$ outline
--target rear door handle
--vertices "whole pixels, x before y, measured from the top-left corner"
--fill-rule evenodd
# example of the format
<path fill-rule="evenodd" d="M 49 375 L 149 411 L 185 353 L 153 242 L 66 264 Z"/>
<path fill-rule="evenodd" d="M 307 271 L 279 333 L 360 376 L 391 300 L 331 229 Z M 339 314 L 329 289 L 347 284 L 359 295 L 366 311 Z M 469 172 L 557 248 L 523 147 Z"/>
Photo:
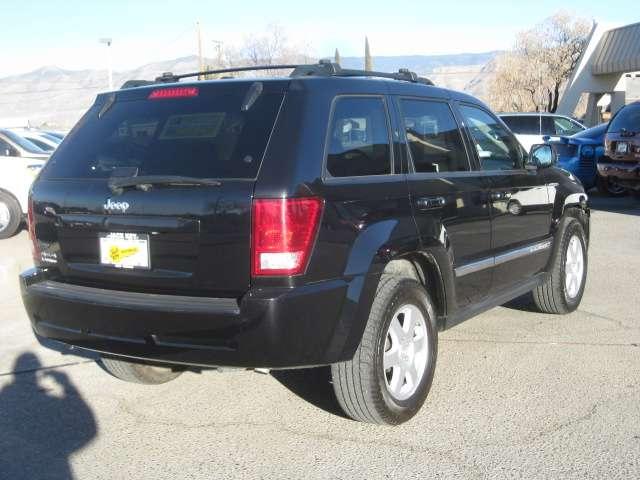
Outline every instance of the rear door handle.
<path fill-rule="evenodd" d="M 416 200 L 417 207 L 421 210 L 426 210 L 442 208 L 446 205 L 446 199 L 441 196 L 436 196 L 432 197 L 421 197 Z"/>

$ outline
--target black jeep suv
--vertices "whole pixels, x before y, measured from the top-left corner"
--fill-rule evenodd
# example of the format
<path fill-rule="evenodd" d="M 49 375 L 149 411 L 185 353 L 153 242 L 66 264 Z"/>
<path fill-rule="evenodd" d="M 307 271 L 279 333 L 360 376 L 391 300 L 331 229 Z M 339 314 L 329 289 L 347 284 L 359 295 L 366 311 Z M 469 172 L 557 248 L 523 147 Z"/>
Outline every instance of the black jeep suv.
<path fill-rule="evenodd" d="M 577 309 L 585 287 L 589 225 L 588 199 L 580 183 L 569 173 L 553 167 L 550 146 L 537 146 L 527 155 L 505 125 L 482 103 L 471 96 L 438 88 L 407 70 L 392 74 L 344 70 L 331 63 L 297 67 L 289 77 L 176 82 L 181 76 L 165 75 L 153 83 L 101 95 L 59 147 L 32 187 L 28 218 L 36 267 L 21 274 L 22 297 L 36 335 L 102 353 L 102 367 L 120 379 L 155 384 L 175 378 L 182 370 L 221 366 L 270 369 L 330 365 L 337 399 L 348 416 L 366 422 L 397 424 L 412 418 L 424 402 L 434 377 L 438 331 L 530 292 L 541 312 L 566 313 Z"/>

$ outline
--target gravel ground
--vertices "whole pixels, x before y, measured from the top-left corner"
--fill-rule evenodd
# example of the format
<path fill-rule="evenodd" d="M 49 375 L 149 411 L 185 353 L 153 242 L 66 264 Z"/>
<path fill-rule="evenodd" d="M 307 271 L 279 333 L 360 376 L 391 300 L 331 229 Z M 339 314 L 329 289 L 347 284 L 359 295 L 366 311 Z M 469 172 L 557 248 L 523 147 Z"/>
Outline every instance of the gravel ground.
<path fill-rule="evenodd" d="M 0 332 L 0 479 L 75 478 L 79 479 L 198 478 L 434 478 L 640 478 L 640 297 L 637 290 L 640 267 L 640 203 L 632 199 L 594 199 L 588 284 L 580 310 L 566 317 L 536 314 L 514 307 L 498 307 L 441 334 L 438 365 L 432 391 L 422 411 L 410 422 L 395 429 L 359 424 L 339 416 L 325 370 L 283 372 L 268 376 L 250 372 L 185 374 L 173 382 L 155 387 L 123 383 L 105 374 L 91 359 L 41 348 L 32 335 L 19 297 L 16 275 L 30 264 L 27 232 L 0 242 L 0 298 L 3 308 Z"/>

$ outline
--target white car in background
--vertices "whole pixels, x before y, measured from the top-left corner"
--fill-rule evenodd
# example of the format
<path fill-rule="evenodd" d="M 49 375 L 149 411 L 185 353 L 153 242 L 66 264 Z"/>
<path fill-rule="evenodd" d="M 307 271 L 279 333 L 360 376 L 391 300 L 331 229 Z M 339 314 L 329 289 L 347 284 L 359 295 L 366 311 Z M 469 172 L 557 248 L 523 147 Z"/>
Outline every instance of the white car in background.
<path fill-rule="evenodd" d="M 32 143 L 44 151 L 50 153 L 54 151 L 61 142 L 61 139 L 46 132 L 37 129 L 27 128 L 11 128 L 10 130 L 24 138 Z"/>
<path fill-rule="evenodd" d="M 543 137 L 547 135 L 553 137 L 570 136 L 586 129 L 584 125 L 569 117 L 550 113 L 501 113 L 499 116 L 515 135 L 527 152 L 531 151 L 531 146 L 545 143 Z"/>
<path fill-rule="evenodd" d="M 0 239 L 8 238 L 16 233 L 20 227 L 22 220 L 28 209 L 28 195 L 31 184 L 38 173 L 49 157 L 49 154 L 11 130 L 0 129 L 0 181 Z"/>

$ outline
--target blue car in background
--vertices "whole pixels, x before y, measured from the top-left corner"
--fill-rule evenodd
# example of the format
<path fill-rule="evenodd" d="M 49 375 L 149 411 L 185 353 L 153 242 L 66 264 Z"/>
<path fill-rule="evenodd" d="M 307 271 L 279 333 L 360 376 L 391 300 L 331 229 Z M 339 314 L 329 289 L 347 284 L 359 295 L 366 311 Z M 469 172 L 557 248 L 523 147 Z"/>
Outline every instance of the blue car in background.
<path fill-rule="evenodd" d="M 605 123 L 582 131 L 571 136 L 547 136 L 543 137 L 546 142 L 551 145 L 557 156 L 557 166 L 569 171 L 581 181 L 586 191 L 596 186 L 601 194 L 611 196 L 619 196 L 627 194 L 626 189 L 610 182 L 606 178 L 598 176 L 597 167 L 597 160 L 604 156 L 604 136 L 609 124 Z"/>

